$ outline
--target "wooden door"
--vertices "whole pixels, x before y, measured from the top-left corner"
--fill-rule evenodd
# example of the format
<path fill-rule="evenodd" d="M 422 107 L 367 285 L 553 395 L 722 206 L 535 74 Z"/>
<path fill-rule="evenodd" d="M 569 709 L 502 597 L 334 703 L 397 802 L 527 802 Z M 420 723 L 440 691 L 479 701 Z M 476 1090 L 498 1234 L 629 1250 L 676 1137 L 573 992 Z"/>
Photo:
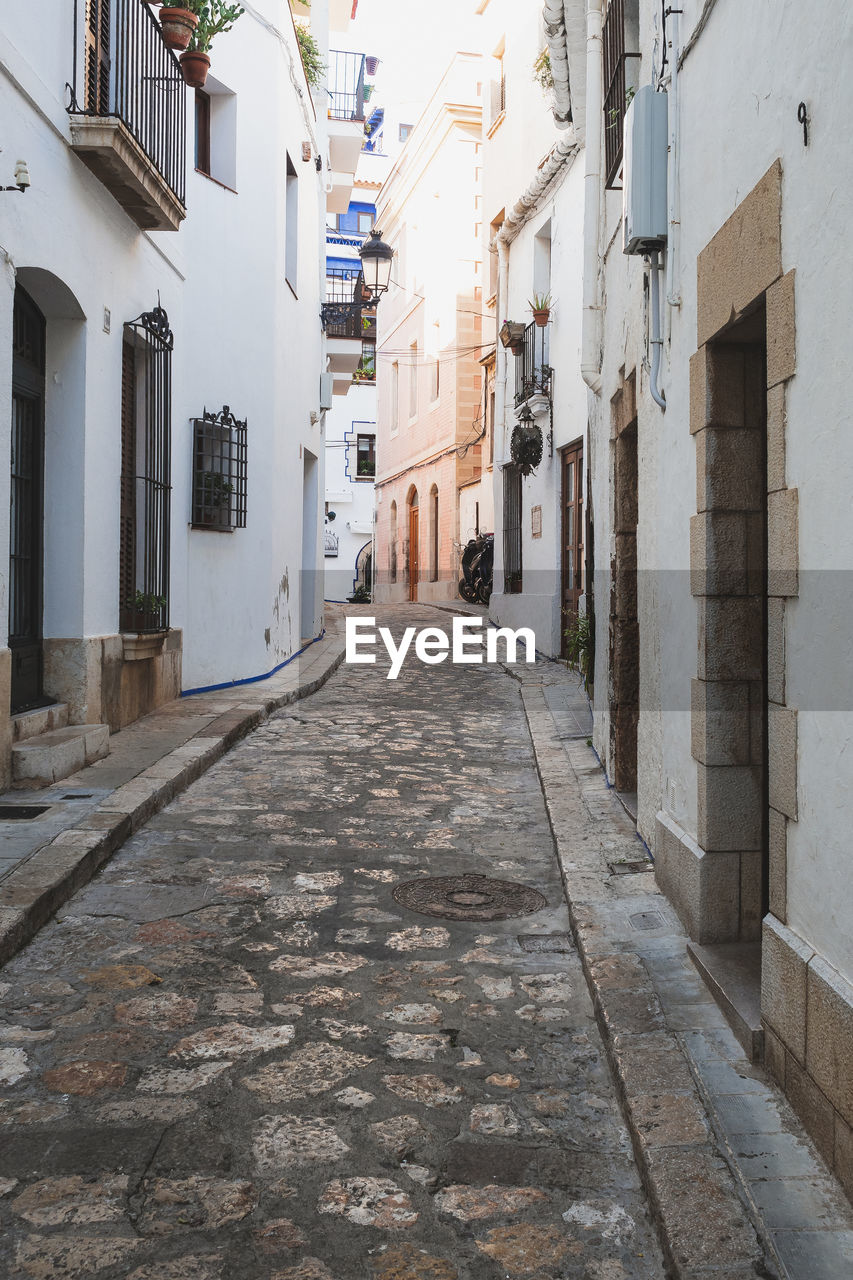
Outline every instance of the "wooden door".
<path fill-rule="evenodd" d="M 409 601 L 418 601 L 419 554 L 419 507 L 411 507 L 410 512 L 409 539 Z"/>
<path fill-rule="evenodd" d="M 571 618 L 577 615 L 580 597 L 583 592 L 584 546 L 583 493 L 583 448 L 581 440 L 561 451 L 562 463 L 562 626 L 563 631 Z M 563 652 L 565 648 L 565 638 L 563 634 Z"/>
<path fill-rule="evenodd" d="M 12 654 L 11 709 L 13 713 L 38 705 L 43 701 L 42 678 L 43 501 L 45 322 L 32 300 L 19 286 L 15 292 L 14 317 L 10 510 L 9 645 Z"/>

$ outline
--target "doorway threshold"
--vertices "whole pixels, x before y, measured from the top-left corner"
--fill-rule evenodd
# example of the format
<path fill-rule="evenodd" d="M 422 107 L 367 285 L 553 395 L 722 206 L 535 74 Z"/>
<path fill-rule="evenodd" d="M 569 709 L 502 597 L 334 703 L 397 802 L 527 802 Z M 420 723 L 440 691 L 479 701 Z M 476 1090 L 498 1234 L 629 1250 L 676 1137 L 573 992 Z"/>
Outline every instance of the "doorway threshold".
<path fill-rule="evenodd" d="M 760 1019 L 761 942 L 706 945 L 702 946 L 688 940 L 687 949 L 690 957 L 730 1025 L 736 1037 L 752 1062 L 760 1062 L 763 1057 L 764 1034 Z"/>
<path fill-rule="evenodd" d="M 616 795 L 623 808 L 636 825 L 638 812 L 638 803 L 637 792 L 620 791 L 616 790 Z"/>

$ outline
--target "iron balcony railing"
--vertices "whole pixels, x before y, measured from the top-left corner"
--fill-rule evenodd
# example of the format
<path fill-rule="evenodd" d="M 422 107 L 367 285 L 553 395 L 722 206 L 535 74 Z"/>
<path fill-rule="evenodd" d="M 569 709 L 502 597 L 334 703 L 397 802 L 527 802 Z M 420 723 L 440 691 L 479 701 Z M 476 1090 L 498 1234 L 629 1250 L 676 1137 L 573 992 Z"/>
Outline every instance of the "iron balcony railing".
<path fill-rule="evenodd" d="M 364 122 L 365 118 L 365 54 L 331 50 L 329 56 L 328 82 L 329 90 L 329 119 Z"/>
<path fill-rule="evenodd" d="M 362 298 L 363 280 L 360 270 L 352 271 L 329 269 L 326 276 L 326 300 L 321 309 L 322 325 L 328 337 L 362 340 L 365 334 L 362 312 L 365 304 Z"/>
<path fill-rule="evenodd" d="M 97 117 L 114 117 L 122 122 L 183 206 L 185 202 L 186 88 L 178 58 L 163 42 L 160 26 L 146 0 L 74 0 L 75 32 L 73 80 L 69 113 Z M 82 35 L 83 61 L 78 56 L 78 41 Z M 83 10 L 85 29 L 81 34 L 79 18 Z"/>
<path fill-rule="evenodd" d="M 516 355 L 516 383 L 515 404 L 517 408 L 534 394 L 549 394 L 550 390 L 552 371 L 548 363 L 548 331 L 546 326 L 538 326 L 534 321 L 525 327 L 522 350 Z"/>

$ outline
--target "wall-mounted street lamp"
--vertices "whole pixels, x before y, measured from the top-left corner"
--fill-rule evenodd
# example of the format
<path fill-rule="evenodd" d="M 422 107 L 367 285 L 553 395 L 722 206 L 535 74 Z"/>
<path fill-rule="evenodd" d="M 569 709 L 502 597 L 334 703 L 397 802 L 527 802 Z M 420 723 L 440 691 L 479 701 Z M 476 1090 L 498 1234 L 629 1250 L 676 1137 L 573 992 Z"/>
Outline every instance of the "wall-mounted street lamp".
<path fill-rule="evenodd" d="M 17 191 L 24 193 L 31 185 L 29 172 L 25 160 L 19 160 L 16 164 L 14 172 L 14 185 L 0 187 L 0 191 Z"/>
<path fill-rule="evenodd" d="M 389 287 L 391 269 L 394 252 L 392 248 L 381 239 L 381 232 L 374 228 L 359 250 L 362 267 L 363 285 L 371 303 L 376 304 Z"/>

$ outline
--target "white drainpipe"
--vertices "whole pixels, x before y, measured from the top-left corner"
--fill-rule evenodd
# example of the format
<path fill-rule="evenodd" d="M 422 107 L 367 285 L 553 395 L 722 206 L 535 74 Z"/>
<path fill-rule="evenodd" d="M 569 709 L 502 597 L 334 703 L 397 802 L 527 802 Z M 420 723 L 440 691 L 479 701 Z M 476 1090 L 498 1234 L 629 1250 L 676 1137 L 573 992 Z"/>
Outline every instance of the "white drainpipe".
<path fill-rule="evenodd" d="M 601 336 L 602 328 L 600 259 L 599 249 L 602 195 L 601 197 L 603 136 L 602 0 L 587 0 L 587 94 L 585 156 L 585 194 L 581 373 L 586 384 L 597 394 L 601 392 Z"/>
<path fill-rule="evenodd" d="M 499 426 L 499 435 L 496 439 L 496 466 L 502 466 L 507 459 L 506 438 L 506 389 L 508 373 L 508 351 L 499 340 L 496 350 L 495 415 L 496 422 Z M 496 244 L 498 256 L 498 297 L 499 305 L 502 310 L 502 320 L 510 318 L 507 311 L 508 294 L 509 246 L 499 235 Z"/>
<path fill-rule="evenodd" d="M 670 306 L 681 306 L 681 298 L 676 277 L 676 237 L 680 235 L 680 206 L 678 172 L 679 149 L 678 104 L 679 30 L 679 13 L 671 12 L 668 17 L 671 24 L 670 31 L 668 58 L 671 68 L 671 77 L 669 91 L 669 119 L 668 212 L 669 232 L 667 246 L 666 268 L 667 302 Z"/>

